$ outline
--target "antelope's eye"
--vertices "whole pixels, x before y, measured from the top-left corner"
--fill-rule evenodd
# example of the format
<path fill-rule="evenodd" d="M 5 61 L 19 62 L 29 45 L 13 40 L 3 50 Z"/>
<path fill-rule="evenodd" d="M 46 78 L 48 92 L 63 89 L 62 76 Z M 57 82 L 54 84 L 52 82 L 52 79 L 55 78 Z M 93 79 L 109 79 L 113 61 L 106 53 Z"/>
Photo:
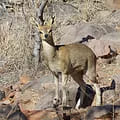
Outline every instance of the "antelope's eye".
<path fill-rule="evenodd" d="M 51 30 L 50 28 L 49 33 L 52 32 L 52 28 Z"/>
<path fill-rule="evenodd" d="M 39 32 L 40 34 L 44 34 L 40 31 Z"/>

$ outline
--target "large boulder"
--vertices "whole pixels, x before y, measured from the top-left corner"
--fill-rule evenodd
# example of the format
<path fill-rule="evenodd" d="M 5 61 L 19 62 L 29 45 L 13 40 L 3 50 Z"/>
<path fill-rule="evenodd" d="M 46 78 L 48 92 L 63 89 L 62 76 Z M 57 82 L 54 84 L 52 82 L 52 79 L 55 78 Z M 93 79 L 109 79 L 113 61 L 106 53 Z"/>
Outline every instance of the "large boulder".
<path fill-rule="evenodd" d="M 120 25 L 120 10 L 115 10 L 117 11 L 112 11 L 114 12 L 100 20 L 98 18 L 98 23 L 101 24 L 107 24 L 108 26 L 115 27 L 118 25 Z"/>
<path fill-rule="evenodd" d="M 22 86 L 18 85 L 13 85 L 13 87 L 14 89 L 6 96 L 5 101 L 1 101 L 1 103 L 6 103 L 8 100 L 10 104 L 10 101 L 17 103 L 15 102 L 19 101 L 21 102 L 21 106 L 26 110 L 40 110 L 48 108 L 52 108 L 53 106 L 53 100 L 55 96 L 55 89 L 56 87 L 53 81 L 53 76 L 50 74 L 42 76 L 39 80 L 37 80 L 31 81 Z M 73 107 L 75 107 L 75 101 L 76 97 L 77 89 L 79 86 L 73 81 L 69 82 L 68 83 L 68 90 L 69 94 L 68 97 L 69 105 Z M 62 86 L 60 81 L 60 101 L 62 98 Z"/>
<path fill-rule="evenodd" d="M 0 119 L 5 120 L 27 120 L 27 118 L 21 111 L 19 105 L 13 105 L 5 104 L 1 104 L 0 107 Z"/>
<path fill-rule="evenodd" d="M 120 1 L 118 0 L 105 0 L 106 3 L 110 8 L 115 9 L 120 9 Z"/>
<path fill-rule="evenodd" d="M 47 9 L 47 14 L 49 14 L 49 16 L 55 16 L 55 21 L 57 25 L 57 27 L 60 27 L 61 23 L 63 25 L 67 25 L 73 23 L 71 24 L 75 24 L 78 20 L 79 21 L 81 13 L 80 12 L 77 7 L 73 6 L 72 4 L 66 3 L 65 3 L 61 1 L 62 2 L 54 2 L 50 4 L 49 3 Z"/>
<path fill-rule="evenodd" d="M 119 119 L 120 107 L 119 105 L 112 105 L 96 106 L 85 109 L 77 110 L 77 111 L 73 109 L 69 109 L 65 111 L 64 111 L 61 109 L 60 108 L 54 109 L 39 110 L 27 111 L 21 108 L 19 104 L 19 106 L 7 105 L 0 105 L 0 115 L 1 115 L 2 112 L 2 117 L 0 116 L 2 120 L 3 118 L 3 120 L 7 119 L 7 117 L 6 117 L 9 113 L 10 111 L 10 117 L 8 117 L 8 119 L 9 120 L 44 120 L 59 120 L 57 119 L 64 120 L 78 120 L 82 119 L 91 120 L 95 119 L 106 120 L 110 119 L 111 120 L 113 117 L 113 113 L 115 114 L 114 117 L 117 120 Z"/>
<path fill-rule="evenodd" d="M 110 53 L 110 49 L 109 46 L 108 41 L 103 41 L 94 39 L 92 40 L 87 43 L 86 43 L 93 51 L 97 57 L 100 57 L 108 55 Z"/>
<path fill-rule="evenodd" d="M 120 54 L 120 32 L 114 32 L 116 31 L 112 32 L 111 32 L 101 36 L 98 40 L 94 39 L 87 41 L 89 42 L 84 43 L 89 46 L 94 52 L 97 57 L 101 57 L 109 55 L 114 56 L 116 54 Z"/>
<path fill-rule="evenodd" d="M 118 52 L 116 53 L 120 54 L 120 32 L 112 32 L 110 33 L 109 33 L 105 35 L 100 38 L 100 39 L 103 43 L 104 41 L 108 43 L 107 44 L 111 47 L 112 50 Z"/>
<path fill-rule="evenodd" d="M 104 25 L 103 26 L 87 23 L 83 23 L 85 24 L 78 24 L 65 26 L 59 29 L 60 33 L 59 32 L 59 37 L 55 36 L 59 39 L 57 39 L 57 44 L 68 44 L 78 42 L 85 41 L 85 40 L 87 41 L 89 39 L 94 39 L 92 38 L 98 39 L 102 36 L 106 34 L 114 31 L 115 30 L 111 27 Z"/>

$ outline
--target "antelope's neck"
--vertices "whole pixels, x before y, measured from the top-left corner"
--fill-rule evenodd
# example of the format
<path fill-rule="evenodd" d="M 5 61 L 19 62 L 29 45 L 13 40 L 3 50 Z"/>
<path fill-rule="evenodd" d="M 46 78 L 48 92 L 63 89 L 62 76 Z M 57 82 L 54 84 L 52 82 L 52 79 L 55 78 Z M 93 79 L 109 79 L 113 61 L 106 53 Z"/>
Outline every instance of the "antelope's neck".
<path fill-rule="evenodd" d="M 45 57 L 50 61 L 52 61 L 56 53 L 56 49 L 55 48 L 53 44 L 53 46 L 46 42 L 47 41 L 42 41 L 43 49 Z"/>

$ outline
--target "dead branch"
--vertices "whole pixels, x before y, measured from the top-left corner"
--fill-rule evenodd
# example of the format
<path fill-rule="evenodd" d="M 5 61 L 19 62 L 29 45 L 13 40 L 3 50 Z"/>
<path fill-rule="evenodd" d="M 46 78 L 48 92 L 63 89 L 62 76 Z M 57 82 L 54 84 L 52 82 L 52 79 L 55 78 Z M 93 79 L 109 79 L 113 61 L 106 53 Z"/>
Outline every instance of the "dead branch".
<path fill-rule="evenodd" d="M 40 21 L 40 24 L 43 25 L 44 23 L 43 15 L 44 9 L 48 1 L 49 0 L 46 0 L 42 1 L 42 2 L 38 9 L 37 15 Z"/>
<path fill-rule="evenodd" d="M 35 69 L 37 70 L 39 62 L 41 61 L 40 54 L 41 46 L 41 42 L 38 31 L 36 29 L 35 36 L 35 42 L 34 49 L 35 63 Z M 40 25 L 43 25 L 44 24 L 43 13 L 46 5 L 48 1 L 49 0 L 43 0 L 41 4 L 38 8 L 36 12 L 36 16 L 38 21 Z"/>

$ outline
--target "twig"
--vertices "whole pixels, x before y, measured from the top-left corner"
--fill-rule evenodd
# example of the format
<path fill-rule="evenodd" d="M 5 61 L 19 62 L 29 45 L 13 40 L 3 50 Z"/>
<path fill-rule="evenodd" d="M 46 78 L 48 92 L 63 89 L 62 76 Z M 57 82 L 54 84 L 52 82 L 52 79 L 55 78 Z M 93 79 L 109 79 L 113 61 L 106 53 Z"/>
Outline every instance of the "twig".
<path fill-rule="evenodd" d="M 42 1 L 42 2 L 38 9 L 38 14 L 37 12 L 38 16 L 39 20 L 40 20 L 40 24 L 43 25 L 44 23 L 43 15 L 44 9 L 48 1 L 49 0 L 46 0 Z"/>
<path fill-rule="evenodd" d="M 41 60 L 40 52 L 41 48 L 41 39 L 40 39 L 38 31 L 36 29 L 35 40 L 34 50 L 35 62 L 35 67 L 36 71 L 37 71 L 39 63 Z M 49 0 L 43 0 L 41 4 L 36 12 L 36 17 L 37 17 L 40 24 L 41 25 L 45 24 L 44 23 L 43 15 L 44 9 L 48 1 Z"/>

